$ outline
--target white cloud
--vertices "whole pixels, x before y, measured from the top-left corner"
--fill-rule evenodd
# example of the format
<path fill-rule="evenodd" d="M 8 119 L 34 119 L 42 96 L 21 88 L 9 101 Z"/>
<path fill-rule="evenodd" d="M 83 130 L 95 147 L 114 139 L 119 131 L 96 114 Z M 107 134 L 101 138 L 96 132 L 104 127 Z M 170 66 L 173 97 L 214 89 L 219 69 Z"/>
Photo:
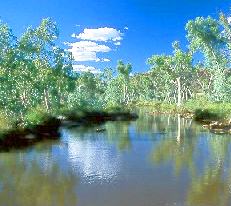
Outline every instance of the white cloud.
<path fill-rule="evenodd" d="M 105 28 L 89 29 L 84 29 L 83 33 L 81 33 L 78 35 L 75 34 L 74 37 L 75 37 L 82 40 L 101 41 L 105 41 L 103 42 L 112 41 L 121 41 L 122 39 L 123 34 L 120 31 L 113 28 L 103 27 Z"/>
<path fill-rule="evenodd" d="M 124 30 L 128 30 L 129 29 L 126 25 L 126 27 L 124 27 Z"/>
<path fill-rule="evenodd" d="M 112 50 L 108 47 L 109 46 L 97 44 L 96 42 L 88 41 L 81 41 L 73 43 L 68 43 L 69 46 L 73 48 L 71 50 L 77 51 L 81 51 L 85 50 L 83 51 L 98 52 L 108 52 Z"/>
<path fill-rule="evenodd" d="M 119 46 L 121 45 L 121 42 L 115 42 L 114 45 Z"/>
<path fill-rule="evenodd" d="M 88 41 L 78 41 L 80 42 L 70 43 L 65 43 L 71 48 L 67 50 L 70 51 L 72 54 L 75 61 L 97 61 L 95 62 L 102 61 L 97 57 L 97 53 L 100 52 L 104 53 L 112 51 L 111 50 L 111 48 L 107 47 L 109 46 L 97 44 L 96 42 Z"/>
<path fill-rule="evenodd" d="M 230 25 L 231 23 L 231 17 L 227 17 L 227 20 Z"/>
<path fill-rule="evenodd" d="M 105 58 L 100 61 L 106 62 L 110 62 L 112 60 Z"/>
<path fill-rule="evenodd" d="M 123 34 L 118 30 L 113 28 L 103 27 L 104 28 L 90 29 L 85 28 L 83 32 L 79 34 L 74 34 L 70 35 L 74 38 L 80 39 L 76 42 L 72 43 L 64 43 L 69 47 L 68 51 L 72 53 L 73 57 L 76 62 L 91 61 L 100 62 L 108 62 L 111 60 L 109 59 L 104 57 L 100 58 L 98 57 L 98 53 L 106 53 L 111 51 L 112 50 L 109 46 L 102 44 L 98 43 L 101 42 L 106 42 L 111 45 L 120 46 Z"/>
<path fill-rule="evenodd" d="M 101 71 L 100 70 L 95 68 L 96 67 L 91 66 L 79 65 L 73 65 L 73 71 L 78 72 L 90 72 L 96 74 L 101 73 Z"/>

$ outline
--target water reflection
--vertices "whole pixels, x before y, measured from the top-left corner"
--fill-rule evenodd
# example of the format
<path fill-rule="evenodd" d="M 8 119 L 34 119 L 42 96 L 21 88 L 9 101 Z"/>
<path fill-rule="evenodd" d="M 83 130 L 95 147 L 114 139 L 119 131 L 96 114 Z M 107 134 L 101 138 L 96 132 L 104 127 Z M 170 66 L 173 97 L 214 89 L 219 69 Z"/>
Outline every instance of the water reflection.
<path fill-rule="evenodd" d="M 230 145 L 231 141 L 230 136 L 219 136 L 209 133 L 203 132 L 199 126 L 189 120 L 180 118 L 179 115 L 176 117 L 170 117 L 176 122 L 173 124 L 167 124 L 166 129 L 169 132 L 153 148 L 151 155 L 152 162 L 156 165 L 162 165 L 167 162 L 173 166 L 175 176 L 180 177 L 182 172 L 187 169 L 190 179 L 185 204 L 192 206 L 225 206 L 231 204 L 231 184 Z M 175 129 L 171 127 L 175 124 Z"/>
<path fill-rule="evenodd" d="M 164 162 L 170 161 L 173 165 L 174 169 L 176 175 L 179 175 L 180 171 L 185 168 L 188 168 L 192 174 L 194 173 L 195 165 L 193 158 L 195 147 L 198 139 L 194 138 L 196 130 L 193 126 L 190 120 L 186 120 L 181 118 L 178 114 L 176 117 L 172 117 L 172 121 L 175 121 L 174 124 L 172 123 L 165 127 L 168 132 L 167 132 L 164 138 L 161 139 L 157 145 L 155 145 L 151 154 L 151 158 L 154 164 L 160 164 Z M 175 128 L 172 126 L 175 125 Z M 169 119 L 169 115 L 167 118 Z"/>
<path fill-rule="evenodd" d="M 231 205 L 231 136 L 220 136 L 209 133 L 191 120 L 182 118 L 178 115 L 151 115 L 142 110 L 139 119 L 135 122 L 109 122 L 104 125 L 89 128 L 81 127 L 70 129 L 62 129 L 62 141 L 42 143 L 23 151 L 4 153 L 0 154 L 0 205 L 24 206 L 31 205 L 40 206 L 61 205 L 112 206 L 169 205 L 192 206 L 224 206 Z"/>
<path fill-rule="evenodd" d="M 113 142 L 114 136 L 115 138 L 114 127 L 109 124 L 106 127 L 109 134 L 105 140 L 105 133 L 99 133 L 95 130 L 99 127 L 83 128 L 78 128 L 70 130 L 63 130 L 63 134 L 65 141 L 68 145 L 68 160 L 73 168 L 82 176 L 81 181 L 91 184 L 92 183 L 98 181 L 101 183 L 114 181 L 114 177 L 115 178 L 119 172 L 121 155 L 117 151 L 117 147 L 114 147 L 113 143 L 109 144 L 106 142 Z M 120 140 L 123 141 L 125 136 Z M 120 133 L 123 134 L 123 131 Z"/>
<path fill-rule="evenodd" d="M 44 162 L 36 158 L 41 155 L 30 153 L 19 152 L 11 153 L 1 153 L 0 158 L 0 205 L 9 206 L 32 206 L 30 205 L 39 206 L 64 206 L 77 205 L 77 199 L 76 188 L 78 180 L 76 176 L 69 170 L 64 171 L 58 163 L 49 158 L 51 151 L 47 151 L 42 155 L 44 158 Z"/>

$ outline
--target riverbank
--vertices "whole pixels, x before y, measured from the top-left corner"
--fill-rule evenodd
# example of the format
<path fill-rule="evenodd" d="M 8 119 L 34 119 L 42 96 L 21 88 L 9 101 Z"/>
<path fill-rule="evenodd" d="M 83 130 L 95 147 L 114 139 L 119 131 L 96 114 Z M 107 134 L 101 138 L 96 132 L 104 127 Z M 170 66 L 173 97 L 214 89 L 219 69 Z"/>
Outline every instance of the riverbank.
<path fill-rule="evenodd" d="M 70 111 L 58 116 L 48 116 L 42 121 L 38 124 L 32 125 L 28 125 L 24 127 L 18 127 L 2 132 L 0 140 L 0 151 L 7 151 L 13 149 L 17 149 L 27 147 L 41 141 L 51 139 L 59 139 L 60 137 L 59 129 L 61 126 L 70 127 L 86 126 L 105 123 L 107 121 L 132 121 L 137 119 L 138 115 L 134 113 L 121 111 L 117 112 L 84 111 L 78 112 Z"/>
<path fill-rule="evenodd" d="M 186 118 L 193 119 L 202 125 L 203 128 L 207 129 L 211 132 L 218 134 L 231 134 L 231 103 L 215 103 L 204 100 L 191 100 L 179 106 L 178 108 L 176 104 L 169 104 L 161 102 L 137 102 L 132 106 L 143 107 L 151 107 L 153 111 L 152 110 L 151 114 L 180 114 L 182 118 Z"/>

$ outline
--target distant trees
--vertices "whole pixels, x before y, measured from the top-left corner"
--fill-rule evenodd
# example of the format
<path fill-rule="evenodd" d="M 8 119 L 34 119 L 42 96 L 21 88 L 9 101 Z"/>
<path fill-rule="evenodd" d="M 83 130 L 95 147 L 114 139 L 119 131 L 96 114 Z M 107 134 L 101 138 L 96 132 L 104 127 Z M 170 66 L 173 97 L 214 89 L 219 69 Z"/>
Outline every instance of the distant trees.
<path fill-rule="evenodd" d="M 173 48 L 173 55 L 154 55 L 146 61 L 150 65 L 150 69 L 147 73 L 135 75 L 130 81 L 136 91 L 140 91 L 133 99 L 139 99 L 142 95 L 142 100 L 146 100 L 163 101 L 169 103 L 175 103 L 179 106 L 184 102 L 192 98 L 196 98 L 201 95 L 206 98 L 212 101 L 218 102 L 231 101 L 231 89 L 230 91 L 231 75 L 230 68 L 231 60 L 230 56 L 231 52 L 231 25 L 227 17 L 222 13 L 221 13 L 218 20 L 208 17 L 207 18 L 201 17 L 189 21 L 186 25 L 187 37 L 189 44 L 186 50 L 181 49 L 179 42 L 176 41 L 172 44 Z M 141 85 L 143 86 L 142 91 L 140 89 Z"/>
<path fill-rule="evenodd" d="M 127 104 L 133 101 L 158 101 L 177 104 L 179 106 L 188 99 L 197 98 L 199 94 L 213 101 L 231 101 L 231 74 L 230 70 L 231 58 L 231 26 L 229 20 L 225 14 L 220 13 L 219 20 L 214 19 L 210 17 L 205 18 L 201 17 L 191 20 L 186 24 L 187 38 L 189 42 L 187 49 L 182 49 L 178 41 L 173 42 L 172 46 L 173 50 L 171 55 L 164 54 L 151 56 L 147 61 L 150 66 L 150 71 L 143 73 L 132 74 L 132 64 L 127 64 L 120 60 L 115 69 L 106 68 L 101 74 L 93 74 L 89 72 L 79 74 L 74 72 L 72 68 L 72 54 L 59 47 L 56 42 L 59 36 L 59 32 L 56 23 L 49 19 L 43 19 L 40 25 L 35 28 L 30 27 L 23 33 L 21 37 L 16 37 L 8 25 L 0 20 L 0 112 L 21 119 L 25 118 L 26 114 L 34 108 L 39 108 L 49 112 L 55 112 L 61 109 L 73 109 L 77 108 L 96 109 L 100 109 L 121 104 Z"/>
<path fill-rule="evenodd" d="M 126 66 L 121 60 L 119 61 L 118 62 L 117 68 L 118 74 L 118 81 L 120 81 L 122 85 L 123 89 L 123 97 L 120 101 L 121 103 L 125 103 L 127 104 L 129 100 L 129 76 L 132 70 L 132 66 L 129 62 Z"/>
<path fill-rule="evenodd" d="M 161 75 L 155 80 L 159 80 L 161 84 L 156 87 L 161 87 L 160 94 L 162 98 L 161 100 L 171 102 L 172 97 L 179 107 L 183 100 L 187 100 L 191 94 L 189 85 L 192 72 L 192 56 L 190 52 L 183 52 L 180 48 L 179 42 L 173 42 L 173 55 L 155 55 L 148 59 L 148 62 L 151 66 L 152 71 L 157 74 L 155 76 Z"/>

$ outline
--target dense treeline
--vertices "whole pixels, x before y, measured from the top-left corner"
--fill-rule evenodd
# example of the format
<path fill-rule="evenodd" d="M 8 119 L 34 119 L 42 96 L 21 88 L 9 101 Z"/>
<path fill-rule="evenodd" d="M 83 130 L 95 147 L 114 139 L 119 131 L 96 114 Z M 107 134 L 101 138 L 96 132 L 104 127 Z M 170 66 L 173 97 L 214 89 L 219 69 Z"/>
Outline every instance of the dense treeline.
<path fill-rule="evenodd" d="M 37 124 L 43 120 L 45 115 L 58 115 L 68 111 L 81 110 L 102 110 L 106 108 L 110 108 L 129 101 L 128 96 L 129 90 L 128 86 L 129 78 L 129 74 L 131 71 L 131 64 L 125 65 L 119 61 L 118 68 L 119 75 L 115 78 L 112 70 L 106 69 L 101 75 L 95 75 L 89 72 L 79 74 L 73 71 L 73 64 L 72 54 L 61 48 L 56 44 L 59 34 L 56 23 L 49 19 L 44 19 L 38 27 L 34 28 L 29 27 L 21 37 L 17 38 L 7 24 L 0 22 L 0 76 L 1 80 L 0 89 L 0 111 L 1 115 L 0 119 L 3 129 L 11 126 L 12 122 L 20 125 Z"/>
<path fill-rule="evenodd" d="M 0 22 L 0 76 L 1 80 L 0 89 L 0 97 L 1 117 L 6 116 L 11 119 L 24 120 L 27 114 L 34 108 L 42 108 L 48 111 L 59 107 L 64 104 L 67 100 L 69 92 L 73 91 L 76 77 L 72 72 L 71 56 L 62 49 L 54 45 L 58 35 L 58 30 L 56 24 L 49 19 L 44 19 L 37 28 L 28 28 L 24 34 L 19 38 L 13 35 L 12 31 L 7 24 Z"/>
<path fill-rule="evenodd" d="M 186 51 L 183 51 L 177 41 L 173 43 L 173 55 L 154 55 L 148 59 L 148 63 L 151 67 L 150 71 L 144 74 L 138 74 L 133 77 L 133 85 L 137 85 L 137 89 L 134 90 L 137 92 L 136 99 L 139 100 L 154 100 L 164 101 L 168 103 L 176 103 L 180 105 L 184 102 L 190 99 L 202 96 L 213 102 L 229 102 L 231 99 L 231 92 L 230 88 L 231 82 L 230 64 L 231 34 L 231 26 L 227 17 L 221 13 L 219 20 L 214 19 L 210 17 L 205 18 L 199 17 L 194 20 L 189 21 L 186 26 L 187 36 L 189 43 Z M 200 59 L 197 61 L 194 59 Z M 145 93 L 141 91 L 146 91 Z"/>
<path fill-rule="evenodd" d="M 218 20 L 211 17 L 199 17 L 194 20 L 189 21 L 186 26 L 187 36 L 189 44 L 187 49 L 183 50 L 177 40 L 172 44 L 173 50 L 172 55 L 154 55 L 146 61 L 150 66 L 150 70 L 145 73 L 132 74 L 132 66 L 119 61 L 115 70 L 107 67 L 101 74 L 93 74 L 89 72 L 79 74 L 73 71 L 72 65 L 73 61 L 71 53 L 56 45 L 59 34 L 56 23 L 49 19 L 44 19 L 38 27 L 34 28 L 29 27 L 19 38 L 15 36 L 7 24 L 0 22 L 0 76 L 1 80 L 0 89 L 0 99 L 1 121 L 5 121 L 9 119 L 24 123 L 28 122 L 39 121 L 37 114 L 46 113 L 58 114 L 65 110 L 88 109 L 100 110 L 139 101 L 156 101 L 179 105 L 191 99 L 195 99 L 201 96 L 212 102 L 230 102 L 231 98 L 231 91 L 230 87 L 231 83 L 230 61 L 231 41 L 231 26 L 228 17 L 221 13 Z"/>

